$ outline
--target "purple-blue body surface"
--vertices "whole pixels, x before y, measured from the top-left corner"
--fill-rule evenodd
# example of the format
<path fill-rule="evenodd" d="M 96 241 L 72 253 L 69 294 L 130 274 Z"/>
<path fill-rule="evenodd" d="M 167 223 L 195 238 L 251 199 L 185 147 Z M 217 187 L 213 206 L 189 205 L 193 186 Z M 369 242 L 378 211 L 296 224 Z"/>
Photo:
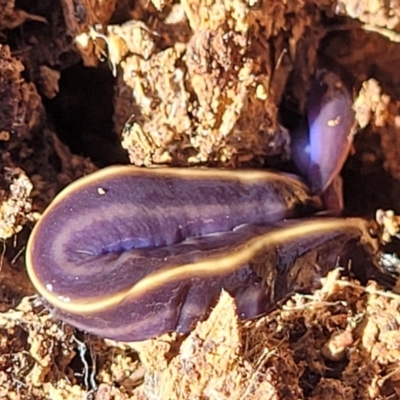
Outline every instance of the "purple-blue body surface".
<path fill-rule="evenodd" d="M 131 167 L 113 167 L 104 169 L 75 182 L 58 195 L 35 228 L 28 243 L 27 258 L 28 271 L 33 283 L 42 295 L 76 325 L 102 335 L 127 340 L 134 340 L 167 331 L 191 325 L 185 318 L 179 317 L 184 296 L 195 296 L 188 282 L 181 280 L 176 284 L 165 281 L 156 296 L 149 288 L 129 302 L 133 290 L 149 276 L 177 264 L 178 258 L 173 246 L 180 244 L 186 249 L 185 240 L 207 237 L 214 243 L 226 233 L 243 224 L 256 224 L 265 225 L 298 215 L 306 215 L 314 203 L 306 186 L 298 178 L 269 172 L 245 171 L 241 172 L 199 169 L 142 169 Z M 181 261 L 188 264 L 202 256 L 203 250 L 193 250 L 193 254 Z M 135 326 L 124 333 L 116 328 L 124 320 Z M 207 294 L 207 300 L 197 315 L 202 315 L 216 296 Z M 140 327 L 142 317 L 133 316 L 139 309 L 142 314 L 146 311 L 146 329 Z M 95 327 L 88 322 L 93 315 L 99 326 Z M 150 304 L 161 310 L 161 314 L 154 310 L 149 311 Z M 150 322 L 150 315 L 158 316 L 153 321 L 154 327 Z M 217 291 L 221 289 L 221 285 L 211 284 Z"/>
<path fill-rule="evenodd" d="M 294 132 L 292 144 L 292 157 L 299 170 L 307 180 L 313 193 L 320 193 L 324 192 L 341 170 L 350 150 L 354 134 L 353 129 L 355 122 L 354 113 L 352 109 L 352 99 L 349 92 L 338 76 L 330 72 L 320 71 L 312 82 L 307 107 L 307 121 Z"/>
<path fill-rule="evenodd" d="M 351 259 L 354 265 L 370 260 L 377 245 L 376 240 L 370 237 L 367 220 L 359 219 L 332 218 L 296 219 L 308 215 L 321 205 L 312 192 L 322 192 L 337 174 L 348 151 L 352 114 L 349 95 L 337 82 L 326 91 L 319 83 L 312 91 L 308 110 L 309 136 L 300 136 L 294 141 L 293 157 L 312 185 L 312 190 L 295 176 L 265 171 L 227 171 L 207 169 L 141 169 L 133 167 L 113 167 L 104 169 L 74 182 L 57 196 L 36 225 L 29 240 L 26 255 L 27 269 L 34 286 L 61 318 L 79 328 L 101 336 L 124 341 L 142 340 L 172 331 L 186 332 L 193 328 L 196 322 L 205 318 L 223 290 L 227 290 L 235 299 L 239 315 L 242 319 L 252 318 L 267 312 L 280 301 L 298 290 L 310 291 L 319 285 L 319 278 L 340 263 L 344 265 Z"/>
<path fill-rule="evenodd" d="M 141 340 L 171 331 L 188 332 L 196 322 L 205 318 L 217 300 L 222 289 L 229 291 L 235 298 L 241 318 L 251 318 L 267 312 L 279 301 L 299 289 L 310 290 L 318 285 L 320 276 L 337 264 L 338 253 L 345 263 L 355 248 L 363 241 L 366 249 L 372 249 L 373 243 L 365 239 L 368 235 L 366 222 L 358 219 L 319 219 L 278 221 L 307 213 L 314 201 L 301 181 L 288 175 L 266 172 L 170 169 L 141 169 L 133 167 L 112 167 L 100 171 L 75 182 L 58 195 L 34 229 L 28 244 L 27 255 L 28 272 L 34 285 L 61 318 L 80 328 L 102 336 L 125 341 Z"/>

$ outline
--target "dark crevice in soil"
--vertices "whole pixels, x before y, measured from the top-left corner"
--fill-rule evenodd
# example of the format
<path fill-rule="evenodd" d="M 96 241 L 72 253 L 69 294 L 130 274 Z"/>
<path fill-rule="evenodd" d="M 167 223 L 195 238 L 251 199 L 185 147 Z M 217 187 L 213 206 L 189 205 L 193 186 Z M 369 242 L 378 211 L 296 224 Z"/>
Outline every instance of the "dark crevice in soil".
<path fill-rule="evenodd" d="M 79 64 L 62 71 L 59 83 L 59 93 L 53 100 L 44 100 L 44 104 L 56 131 L 63 142 L 68 145 L 71 151 L 76 154 L 88 157 L 100 167 L 108 165 L 129 162 L 126 152 L 122 149 L 119 136 L 113 131 L 113 117 L 114 111 L 112 103 L 115 79 L 106 63 L 97 68 L 88 68 Z"/>

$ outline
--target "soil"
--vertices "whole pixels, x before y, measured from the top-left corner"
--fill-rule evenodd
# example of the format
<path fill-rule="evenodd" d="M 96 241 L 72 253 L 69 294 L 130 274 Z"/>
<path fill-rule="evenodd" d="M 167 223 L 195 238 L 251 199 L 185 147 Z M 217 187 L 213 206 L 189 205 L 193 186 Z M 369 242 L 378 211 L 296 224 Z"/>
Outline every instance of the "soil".
<path fill-rule="evenodd" d="M 373 218 L 378 207 L 400 213 L 400 9 L 399 1 L 333 0 L 216 0 L 212 1 L 128 0 L 0 0 L 0 399 L 396 399 L 400 398 L 400 297 L 370 281 L 365 286 L 335 269 L 323 280 L 321 289 L 309 295 L 297 294 L 271 314 L 254 321 L 239 321 L 232 298 L 225 292 L 207 320 L 199 324 L 189 336 L 170 334 L 141 343 L 116 343 L 78 331 L 56 319 L 44 305 L 25 275 L 24 252 L 28 236 L 43 210 L 63 187 L 80 177 L 108 165 L 129 163 L 138 166 L 166 165 L 184 167 L 202 166 L 228 168 L 272 168 L 295 172 L 290 161 L 290 133 L 303 114 L 311 78 L 322 67 L 337 72 L 352 90 L 358 126 L 352 152 L 342 172 L 346 213 Z"/>

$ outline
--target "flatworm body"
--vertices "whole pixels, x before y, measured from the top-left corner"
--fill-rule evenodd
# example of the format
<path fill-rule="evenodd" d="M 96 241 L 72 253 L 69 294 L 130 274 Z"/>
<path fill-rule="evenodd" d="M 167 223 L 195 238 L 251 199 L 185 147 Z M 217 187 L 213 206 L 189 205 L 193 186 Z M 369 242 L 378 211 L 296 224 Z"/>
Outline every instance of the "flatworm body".
<path fill-rule="evenodd" d="M 205 319 L 223 290 L 227 290 L 235 299 L 240 317 L 246 319 L 264 314 L 296 291 L 310 291 L 319 286 L 321 277 L 339 264 L 345 266 L 350 260 L 353 267 L 370 264 L 378 271 L 373 255 L 377 249 L 377 241 L 369 236 L 368 222 L 362 219 L 329 218 L 293 219 L 307 216 L 321 205 L 311 193 L 321 193 L 330 185 L 342 166 L 350 147 L 353 118 L 350 96 L 335 75 L 326 74 L 312 87 L 308 109 L 308 130 L 294 138 L 292 149 L 295 161 L 310 183 L 311 190 L 299 179 L 290 175 L 264 171 L 229 171 L 206 169 L 144 169 L 123 166 L 107 168 L 72 183 L 55 198 L 33 230 L 27 246 L 26 259 L 28 274 L 35 287 L 59 317 L 79 328 L 101 336 L 124 341 L 142 340 L 172 331 L 186 332 L 192 329 L 197 321 Z"/>
<path fill-rule="evenodd" d="M 229 171 L 198 169 L 141 169 L 133 167 L 110 167 L 92 174 L 73 183 L 57 196 L 35 227 L 28 242 L 26 261 L 29 275 L 38 292 L 52 305 L 58 309 L 75 325 L 101 335 L 127 340 L 135 340 L 175 329 L 184 330 L 204 312 L 187 319 L 179 316 L 184 300 L 183 292 L 190 293 L 188 283 L 180 280 L 173 283 L 167 279 L 161 282 L 157 271 L 164 269 L 172 270 L 177 261 L 174 246 L 187 240 L 217 233 L 221 235 L 243 224 L 255 224 L 264 225 L 287 218 L 307 214 L 314 202 L 305 185 L 298 179 L 289 175 L 252 171 Z M 160 290 L 157 295 L 148 290 L 133 295 L 143 282 L 160 282 Z M 200 258 L 203 250 L 198 249 L 184 263 Z M 205 293 L 207 307 L 213 297 Z M 199 299 L 199 308 L 204 309 L 204 301 Z M 219 291 L 224 286 L 219 283 L 215 290 Z M 220 275 L 219 267 L 211 274 Z M 166 254 L 160 258 L 158 251 Z M 208 240 L 217 240 L 217 235 Z M 124 329 L 117 329 L 123 323 Z"/>
<path fill-rule="evenodd" d="M 375 244 L 368 234 L 366 221 L 359 219 L 312 219 L 280 221 L 311 201 L 302 182 L 286 175 L 254 172 L 228 172 L 209 170 L 138 169 L 133 167 L 114 167 L 95 173 L 72 184 L 55 199 L 33 231 L 27 247 L 27 265 L 30 278 L 39 292 L 56 311 L 56 315 L 75 326 L 101 336 L 124 341 L 143 340 L 169 331 L 188 332 L 196 322 L 205 318 L 223 290 L 227 290 L 235 298 L 240 317 L 246 319 L 266 313 L 280 300 L 299 290 L 311 290 L 319 285 L 319 278 L 341 262 L 346 263 L 358 247 L 368 255 Z"/>

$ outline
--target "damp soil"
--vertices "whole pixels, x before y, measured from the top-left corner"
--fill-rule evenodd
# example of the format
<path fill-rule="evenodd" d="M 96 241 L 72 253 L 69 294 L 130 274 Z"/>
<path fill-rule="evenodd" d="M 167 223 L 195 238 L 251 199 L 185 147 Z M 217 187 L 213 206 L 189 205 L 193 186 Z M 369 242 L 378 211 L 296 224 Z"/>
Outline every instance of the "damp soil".
<path fill-rule="evenodd" d="M 361 283 L 335 269 L 323 280 L 321 289 L 309 295 L 297 294 L 271 314 L 257 320 L 244 323 L 237 318 L 233 301 L 225 292 L 208 319 L 186 337 L 172 334 L 137 344 L 115 343 L 77 331 L 59 321 L 36 294 L 25 273 L 24 250 L 31 230 L 43 210 L 63 187 L 80 177 L 108 165 L 129 164 L 144 167 L 163 165 L 183 167 L 270 168 L 296 172 L 290 160 L 290 132 L 303 116 L 311 77 L 320 69 L 329 69 L 341 75 L 353 95 L 358 126 L 352 150 L 342 172 L 346 214 L 372 218 L 379 207 L 400 213 L 400 5 L 397 1 L 263 0 L 164 1 L 96 0 L 0 0 L 0 399 L 396 399 L 400 397 L 400 298 L 393 292 L 387 292 L 375 282 Z"/>

